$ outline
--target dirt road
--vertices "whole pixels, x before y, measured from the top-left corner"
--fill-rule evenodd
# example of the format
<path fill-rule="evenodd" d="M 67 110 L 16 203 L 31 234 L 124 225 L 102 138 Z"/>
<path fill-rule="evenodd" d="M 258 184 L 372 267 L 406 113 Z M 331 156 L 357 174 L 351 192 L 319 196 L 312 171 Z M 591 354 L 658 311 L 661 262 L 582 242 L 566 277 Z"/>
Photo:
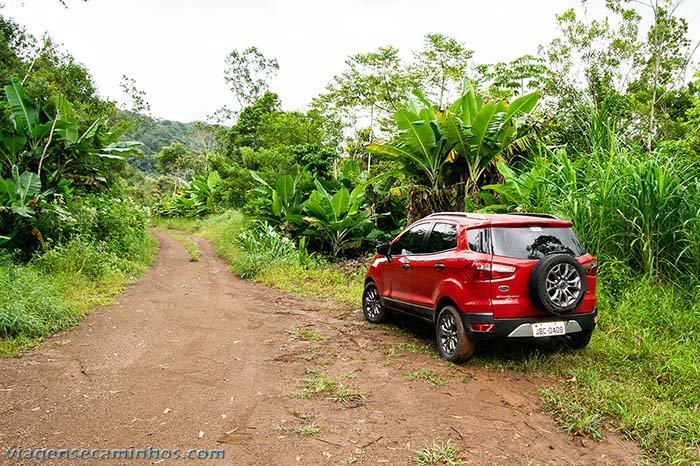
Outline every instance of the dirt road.
<path fill-rule="evenodd" d="M 450 366 L 437 359 L 420 336 L 400 334 L 387 326 L 371 327 L 363 321 L 359 312 L 328 303 L 305 300 L 234 277 L 205 241 L 195 237 L 203 256 L 199 262 L 188 262 L 181 244 L 163 232 L 157 232 L 161 247 L 155 266 L 119 298 L 118 303 L 97 310 L 74 329 L 51 337 L 37 349 L 0 362 L 0 447 L 39 448 L 182 448 L 225 449 L 225 460 L 178 461 L 182 464 L 244 465 L 413 464 L 418 449 L 449 439 L 460 452 L 459 457 L 474 465 L 571 464 L 632 464 L 638 448 L 610 433 L 602 443 L 566 436 L 537 406 L 537 381 L 521 374 L 489 370 L 472 365 Z M 42 464 L 170 464 L 154 460 L 46 461 Z M 413 372 L 417 380 L 408 380 L 407 374 L 422 368 L 432 372 Z M 19 464 L 2 456 L 0 464 Z"/>

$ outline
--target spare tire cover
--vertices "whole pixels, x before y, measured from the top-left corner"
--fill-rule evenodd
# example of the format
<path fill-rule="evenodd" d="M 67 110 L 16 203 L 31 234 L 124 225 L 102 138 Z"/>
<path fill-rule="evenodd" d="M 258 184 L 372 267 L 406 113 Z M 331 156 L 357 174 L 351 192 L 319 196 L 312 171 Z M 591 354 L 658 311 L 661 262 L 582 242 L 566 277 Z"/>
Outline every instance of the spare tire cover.
<path fill-rule="evenodd" d="M 585 272 L 582 265 L 572 256 L 564 254 L 551 254 L 541 259 L 532 270 L 529 283 L 529 287 L 532 298 L 539 307 L 548 312 L 557 315 L 565 314 L 571 312 L 577 308 L 583 300 L 587 290 L 587 281 Z"/>

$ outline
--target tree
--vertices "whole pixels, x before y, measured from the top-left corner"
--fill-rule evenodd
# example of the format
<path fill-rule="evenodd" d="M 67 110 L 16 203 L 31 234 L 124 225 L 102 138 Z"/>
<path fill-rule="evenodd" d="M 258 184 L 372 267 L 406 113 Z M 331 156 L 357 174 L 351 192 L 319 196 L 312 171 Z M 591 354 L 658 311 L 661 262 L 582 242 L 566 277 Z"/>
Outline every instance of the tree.
<path fill-rule="evenodd" d="M 652 151 L 653 139 L 656 131 L 657 107 L 663 97 L 674 88 L 674 84 L 683 83 L 685 76 L 685 72 L 692 55 L 690 51 L 690 41 L 687 37 L 688 25 L 685 19 L 674 16 L 675 12 L 683 0 L 636 0 L 636 2 L 651 9 L 653 16 L 653 23 L 647 34 L 647 41 L 645 49 L 647 58 L 638 82 L 651 90 L 648 105 L 648 121 L 646 145 L 648 151 Z"/>
<path fill-rule="evenodd" d="M 352 55 L 346 61 L 347 69 L 340 74 L 335 76 L 330 84 L 326 87 L 326 92 L 315 99 L 315 106 L 322 109 L 328 107 L 347 112 L 351 112 L 355 118 L 368 118 L 371 132 L 375 134 L 376 123 L 389 117 L 407 97 L 410 86 L 410 82 L 407 70 L 401 62 L 398 49 L 392 46 L 380 48 L 372 52 Z"/>
<path fill-rule="evenodd" d="M 201 160 L 194 154 L 187 149 L 185 145 L 179 142 L 176 142 L 163 148 L 157 157 L 159 170 L 172 176 L 174 184 L 174 188 L 173 192 L 176 192 L 179 186 L 185 184 L 188 177 L 197 171 L 202 165 Z"/>
<path fill-rule="evenodd" d="M 483 78 L 488 84 L 488 94 L 494 98 L 502 98 L 509 99 L 516 95 L 520 95 L 545 88 L 553 78 L 543 59 L 532 55 L 525 55 L 510 62 L 500 62 L 493 65 L 481 67 Z"/>
<path fill-rule="evenodd" d="M 251 105 L 270 89 L 268 80 L 275 76 L 279 69 L 279 65 L 276 59 L 267 59 L 255 46 L 251 46 L 241 52 L 237 50 L 233 50 L 226 59 L 225 80 L 236 98 L 241 108 Z"/>
<path fill-rule="evenodd" d="M 254 150 L 262 147 L 261 136 L 259 132 L 261 123 L 266 115 L 280 111 L 281 104 L 277 94 L 267 91 L 256 101 L 243 109 L 239 116 L 236 124 L 230 129 L 226 138 L 225 147 L 225 153 L 231 156 L 235 156 L 241 147 L 248 147 Z"/>
<path fill-rule="evenodd" d="M 429 33 L 424 36 L 424 49 L 414 53 L 415 62 L 411 67 L 412 77 L 416 85 L 423 89 L 426 96 L 437 101 L 439 108 L 443 108 L 451 93 L 458 92 L 462 82 L 466 77 L 474 51 L 466 48 L 466 45 L 453 38 L 437 33 Z"/>
<path fill-rule="evenodd" d="M 306 113 L 294 112 L 275 111 L 264 115 L 261 119 L 258 129 L 260 140 L 263 147 L 270 148 L 308 144 L 324 145 L 329 139 L 324 130 L 323 120 L 317 112 L 310 111 Z"/>

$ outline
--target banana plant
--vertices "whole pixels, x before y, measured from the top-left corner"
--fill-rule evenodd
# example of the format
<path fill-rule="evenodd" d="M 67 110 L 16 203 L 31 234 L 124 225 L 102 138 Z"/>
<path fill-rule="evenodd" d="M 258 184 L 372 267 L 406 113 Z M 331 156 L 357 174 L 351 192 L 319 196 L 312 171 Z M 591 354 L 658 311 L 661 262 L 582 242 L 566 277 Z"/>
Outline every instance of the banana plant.
<path fill-rule="evenodd" d="M 261 220 L 264 220 L 271 224 L 279 227 L 283 232 L 288 234 L 302 225 L 303 221 L 302 208 L 303 210 L 303 194 L 298 185 L 299 177 L 295 178 L 290 175 L 282 175 L 277 178 L 274 188 L 257 174 L 253 171 L 249 171 L 254 180 L 258 182 L 259 186 L 255 189 L 261 196 L 263 203 L 259 210 L 255 213 L 255 217 Z"/>
<path fill-rule="evenodd" d="M 504 179 L 504 184 L 494 184 L 482 186 L 479 196 L 486 201 L 486 207 L 480 210 L 484 212 L 506 212 L 516 210 L 532 211 L 542 204 L 549 187 L 546 181 L 546 176 L 551 165 L 550 161 L 541 159 L 535 162 L 529 169 L 517 172 L 500 161 L 496 163 L 497 169 Z M 498 194 L 500 199 L 496 199 L 488 190 L 493 191 Z"/>
<path fill-rule="evenodd" d="M 311 193 L 309 198 L 304 204 L 305 220 L 310 226 L 308 234 L 319 238 L 328 248 L 332 257 L 337 257 L 344 249 L 360 246 L 363 241 L 371 240 L 378 233 L 375 228 L 376 215 L 372 214 L 369 209 L 364 207 L 364 199 L 366 184 L 359 184 L 350 192 L 345 186 L 331 195 L 319 181 L 315 180 L 316 190 Z"/>
<path fill-rule="evenodd" d="M 486 102 L 477 94 L 469 82 L 465 81 L 463 94 L 445 111 L 436 113 L 438 124 L 448 146 L 455 156 L 462 157 L 466 164 L 469 191 L 477 191 L 478 182 L 489 165 L 496 159 L 510 154 L 515 148 L 526 149 L 529 143 L 528 127 L 522 124 L 523 117 L 527 116 L 535 107 L 539 99 L 539 95 L 537 91 L 521 96 L 509 103 L 505 100 Z"/>
<path fill-rule="evenodd" d="M 20 174 L 18 166 L 13 165 L 11 169 L 11 178 L 5 179 L 0 176 L 0 245 L 9 242 L 20 230 L 32 229 L 34 235 L 40 238 L 40 233 L 33 224 L 40 212 L 52 212 L 58 214 L 60 219 L 67 220 L 67 214 L 56 205 L 47 201 L 48 196 L 52 194 L 51 190 L 42 192 L 42 186 L 39 176 L 32 172 L 25 171 Z"/>
<path fill-rule="evenodd" d="M 394 118 L 399 132 L 393 142 L 371 143 L 367 145 L 367 150 L 371 153 L 393 157 L 402 162 L 406 170 L 420 180 L 425 185 L 434 190 L 444 187 L 443 166 L 450 161 L 448 157 L 450 150 L 448 142 L 443 136 L 437 122 L 435 109 L 428 105 L 421 106 L 422 102 L 410 101 L 407 106 L 395 112 Z"/>
<path fill-rule="evenodd" d="M 128 156 L 138 154 L 142 143 L 134 141 L 118 141 L 128 127 L 106 128 L 106 120 L 101 118 L 96 120 L 83 131 L 80 130 L 73 106 L 64 96 L 58 95 L 54 102 L 54 110 L 50 111 L 29 100 L 20 81 L 13 77 L 11 83 L 4 87 L 5 95 L 11 111 L 11 119 L 14 131 L 10 134 L 0 134 L 0 152 L 9 165 L 18 165 L 24 170 L 35 172 L 44 181 L 51 181 L 57 185 L 63 179 L 68 178 L 75 179 L 87 184 L 96 184 L 107 181 L 102 172 L 104 160 L 123 160 Z"/>
<path fill-rule="evenodd" d="M 185 195 L 193 201 L 193 205 L 198 215 L 204 215 L 212 212 L 214 208 L 214 199 L 213 194 L 216 187 L 221 180 L 220 176 L 217 171 L 212 171 L 205 177 L 201 175 L 195 176 L 185 189 Z"/>

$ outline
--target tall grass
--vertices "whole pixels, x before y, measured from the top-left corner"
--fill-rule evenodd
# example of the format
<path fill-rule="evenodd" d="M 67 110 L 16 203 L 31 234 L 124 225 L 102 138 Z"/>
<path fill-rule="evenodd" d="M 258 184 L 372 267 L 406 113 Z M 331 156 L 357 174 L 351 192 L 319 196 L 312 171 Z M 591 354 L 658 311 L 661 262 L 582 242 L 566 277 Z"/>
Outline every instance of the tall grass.
<path fill-rule="evenodd" d="M 56 228 L 58 240 L 36 254 L 28 261 L 20 260 L 22 256 L 0 251 L 0 355 L 8 355 L 36 344 L 47 334 L 70 327 L 78 322 L 79 318 L 96 305 L 105 304 L 151 264 L 157 248 L 156 241 L 146 233 L 146 213 L 131 202 L 102 196 L 90 196 L 70 207 L 73 220 Z"/>
<path fill-rule="evenodd" d="M 572 220 L 579 235 L 592 253 L 604 260 L 621 260 L 641 274 L 681 285 L 691 282 L 697 286 L 700 282 L 696 273 L 700 259 L 700 167 L 695 164 L 654 153 L 646 154 L 634 149 L 623 149 L 613 144 L 611 152 L 596 151 L 590 154 L 569 155 L 565 149 L 551 150 L 542 145 L 539 155 L 505 178 L 511 186 L 523 184 L 527 181 L 538 185 L 538 189 L 513 189 L 503 197 L 509 209 L 516 208 L 528 211 L 547 212 Z"/>

